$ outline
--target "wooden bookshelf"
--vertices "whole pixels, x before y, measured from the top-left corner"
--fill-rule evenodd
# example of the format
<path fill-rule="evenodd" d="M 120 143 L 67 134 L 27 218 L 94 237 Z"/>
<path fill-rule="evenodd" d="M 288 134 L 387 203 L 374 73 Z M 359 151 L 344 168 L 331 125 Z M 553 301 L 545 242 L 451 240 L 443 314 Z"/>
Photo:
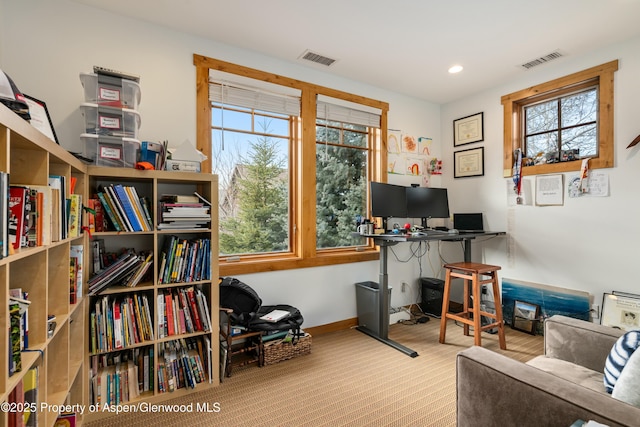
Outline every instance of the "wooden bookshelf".
<path fill-rule="evenodd" d="M 37 412 L 38 426 L 53 426 L 58 415 L 53 405 L 83 405 L 84 415 L 77 414 L 77 424 L 113 414 L 89 411 L 91 378 L 90 371 L 93 356 L 105 353 L 92 353 L 90 349 L 90 316 L 95 300 L 104 296 L 117 297 L 140 293 L 148 294 L 155 339 L 131 346 L 131 348 L 153 348 L 152 370 L 149 375 L 154 375 L 153 388 L 134 400 L 155 402 L 187 395 L 219 384 L 219 317 L 217 215 L 218 183 L 215 175 L 87 166 L 0 103 L 0 171 L 9 173 L 10 183 L 47 186 L 50 174 L 77 180 L 74 193 L 82 195 L 85 205 L 96 185 L 116 183 L 135 186 L 140 195 L 148 197 L 151 202 L 153 229 L 141 232 L 118 232 L 82 233 L 77 237 L 60 240 L 47 245 L 19 249 L 0 260 L 0 340 L 5 343 L 0 354 L 0 403 L 5 403 L 30 368 L 38 367 L 38 402 L 51 405 Z M 113 250 L 128 247 L 152 251 L 154 259 L 151 279 L 132 288 L 114 286 L 106 289 L 98 296 L 88 296 L 88 281 L 94 272 L 91 252 L 93 239 L 104 239 L 106 248 Z M 211 341 L 211 377 L 191 388 L 182 388 L 172 392 L 162 392 L 157 385 L 158 352 L 170 340 L 205 337 Z M 184 288 L 196 286 L 206 296 L 210 317 L 210 330 L 160 337 L 155 333 L 160 313 L 155 302 L 158 295 L 168 288 Z M 210 276 L 205 280 L 164 284 L 158 284 L 160 260 L 164 241 L 172 235 L 184 238 L 205 238 L 210 240 Z M 211 222 L 208 228 L 177 230 L 158 230 L 158 201 L 162 194 L 191 194 L 195 191 L 211 201 Z M 10 290 L 18 287 L 29 293 L 29 351 L 21 352 L 22 370 L 9 376 L 9 357 L 10 319 L 8 306 Z M 69 295 L 70 247 L 80 244 L 83 248 L 83 296 L 71 305 Z M 55 314 L 57 326 L 51 337 L 47 333 L 47 314 Z M 0 416 L 0 427 L 8 425 L 10 416 L 5 411 Z M 83 224 L 87 224 L 87 214 L 83 213 Z"/>
<path fill-rule="evenodd" d="M 88 259 L 92 259 L 92 241 L 102 239 L 106 252 L 115 252 L 122 248 L 131 248 L 141 251 L 150 251 L 153 255 L 151 279 L 138 283 L 135 287 L 109 286 L 96 295 L 88 296 L 87 316 L 91 318 L 96 302 L 106 296 L 112 300 L 141 293 L 147 296 L 151 312 L 153 339 L 125 345 L 118 351 L 90 350 L 92 335 L 90 328 L 86 329 L 87 355 L 85 362 L 88 372 L 94 363 L 93 357 L 107 357 L 113 354 L 136 349 L 140 352 L 153 348 L 153 359 L 151 373 L 153 377 L 153 387 L 136 398 L 120 404 L 126 405 L 145 400 L 156 402 L 203 390 L 219 384 L 219 341 L 218 337 L 219 321 L 218 313 L 219 297 L 218 282 L 219 272 L 218 265 L 217 216 L 218 184 L 216 175 L 184 172 L 152 171 L 91 166 L 88 169 L 88 190 L 91 196 L 100 188 L 116 184 L 135 187 L 137 195 L 151 200 L 152 231 L 125 232 L 107 231 L 93 233 L 88 242 Z M 193 387 L 180 388 L 172 392 L 162 390 L 158 380 L 158 365 L 165 363 L 160 354 L 169 341 L 192 338 L 209 340 L 212 346 L 211 355 L 212 375 Z M 184 289 L 196 286 L 206 297 L 210 329 L 179 333 L 169 336 L 160 336 L 158 326 L 160 318 L 163 314 L 156 300 L 169 289 Z M 165 241 L 174 235 L 182 239 L 210 239 L 210 248 L 208 252 L 210 272 L 206 279 L 163 284 L 159 282 L 160 268 Z M 207 228 L 158 230 L 160 219 L 158 209 L 160 199 L 163 194 L 191 195 L 196 191 L 212 203 L 210 224 Z M 113 414 L 95 412 L 86 415 L 86 419 L 92 420 Z M 88 378 L 85 396 L 89 399 L 92 379 Z M 93 275 L 93 265 L 90 261 L 88 277 Z"/>
<path fill-rule="evenodd" d="M 85 235 L 53 242 L 49 245 L 17 249 L 0 260 L 0 339 L 4 344 L 0 353 L 0 402 L 7 402 L 12 391 L 23 379 L 30 368 L 38 367 L 38 400 L 50 405 L 73 404 L 84 404 L 85 398 L 81 393 L 73 392 L 85 387 L 84 348 L 85 298 L 81 298 L 74 304 L 70 304 L 69 289 L 69 275 L 70 245 L 84 245 Z M 9 174 L 11 184 L 48 186 L 48 175 L 59 175 L 76 179 L 75 194 L 86 195 L 87 169 L 85 165 L 4 106 L 0 104 L 0 170 Z M 9 290 L 21 288 L 30 295 L 28 347 L 21 354 L 22 369 L 9 376 L 9 314 L 8 310 Z M 39 408 L 36 414 L 39 426 L 53 426 L 57 417 L 57 413 Z M 57 326 L 52 336 L 47 335 L 47 314 L 55 315 Z M 9 414 L 4 410 L 0 416 L 0 427 L 8 424 Z"/>

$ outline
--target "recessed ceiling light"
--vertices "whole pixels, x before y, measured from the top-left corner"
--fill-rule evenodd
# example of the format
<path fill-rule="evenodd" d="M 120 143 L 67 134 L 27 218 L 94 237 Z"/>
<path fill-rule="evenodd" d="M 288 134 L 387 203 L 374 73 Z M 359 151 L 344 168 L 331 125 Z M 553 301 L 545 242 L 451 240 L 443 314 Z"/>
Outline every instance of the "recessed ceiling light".
<path fill-rule="evenodd" d="M 463 69 L 464 68 L 460 65 L 455 65 L 451 67 L 448 70 L 449 73 L 452 74 L 458 73 L 462 71 Z"/>

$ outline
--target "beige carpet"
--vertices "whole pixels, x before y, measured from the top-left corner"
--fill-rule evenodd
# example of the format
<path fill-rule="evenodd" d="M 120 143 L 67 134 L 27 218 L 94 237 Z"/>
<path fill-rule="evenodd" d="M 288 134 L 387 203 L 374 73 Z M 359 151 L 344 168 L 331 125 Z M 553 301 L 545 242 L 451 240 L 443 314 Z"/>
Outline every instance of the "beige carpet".
<path fill-rule="evenodd" d="M 101 426 L 255 426 L 455 426 L 455 354 L 473 344 L 473 338 L 464 336 L 461 328 L 450 321 L 447 331 L 447 344 L 438 344 L 439 320 L 431 319 L 428 323 L 411 325 L 397 324 L 390 327 L 390 338 L 418 352 L 419 356 L 412 358 L 354 329 L 313 337 L 311 354 L 260 368 L 254 365 L 238 369 L 217 388 L 191 394 L 163 403 L 180 404 L 193 403 L 194 413 L 157 413 L 129 414 L 106 418 L 85 424 L 90 427 Z M 499 350 L 497 335 L 483 333 L 483 346 L 521 361 L 526 361 L 542 353 L 542 337 L 525 334 L 506 327 L 507 351 Z M 205 413 L 195 411 L 196 403 L 207 404 L 212 408 L 219 407 L 219 412 Z"/>

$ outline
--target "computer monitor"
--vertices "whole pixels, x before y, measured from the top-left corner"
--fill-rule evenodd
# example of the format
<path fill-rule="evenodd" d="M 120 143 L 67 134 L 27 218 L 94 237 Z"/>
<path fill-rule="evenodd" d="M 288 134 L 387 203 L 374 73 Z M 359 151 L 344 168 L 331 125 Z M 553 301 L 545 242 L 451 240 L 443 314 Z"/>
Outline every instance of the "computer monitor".
<path fill-rule="evenodd" d="M 407 218 L 406 187 L 392 184 L 376 182 L 370 182 L 371 216 L 382 218 L 384 230 L 386 231 L 386 221 L 388 217 L 401 218 Z"/>
<path fill-rule="evenodd" d="M 423 227 L 427 229 L 427 221 L 431 218 L 449 218 L 448 192 L 446 188 L 418 187 L 411 187 L 406 189 L 407 207 L 407 216 L 410 218 L 421 218 Z"/>

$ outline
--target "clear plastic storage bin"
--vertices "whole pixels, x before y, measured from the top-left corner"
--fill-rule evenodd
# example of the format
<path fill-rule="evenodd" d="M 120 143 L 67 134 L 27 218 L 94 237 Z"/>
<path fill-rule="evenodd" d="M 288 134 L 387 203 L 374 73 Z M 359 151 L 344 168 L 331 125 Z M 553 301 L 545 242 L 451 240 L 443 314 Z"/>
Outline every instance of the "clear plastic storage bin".
<path fill-rule="evenodd" d="M 106 75 L 100 75 L 93 73 L 80 73 L 80 79 L 84 89 L 85 102 L 120 108 L 137 109 L 141 99 L 141 92 L 139 83 L 134 81 Z"/>
<path fill-rule="evenodd" d="M 140 146 L 140 141 L 130 138 L 124 138 L 101 136 L 94 134 L 82 134 L 81 139 L 84 145 L 84 156 L 93 160 L 96 166 L 117 167 L 135 167 Z"/>
<path fill-rule="evenodd" d="M 86 133 L 104 136 L 109 136 L 133 138 L 137 138 L 139 128 L 141 124 L 141 120 L 140 115 L 137 111 L 129 109 L 108 107 L 90 103 L 82 103 L 80 108 L 85 121 L 85 125 Z"/>

